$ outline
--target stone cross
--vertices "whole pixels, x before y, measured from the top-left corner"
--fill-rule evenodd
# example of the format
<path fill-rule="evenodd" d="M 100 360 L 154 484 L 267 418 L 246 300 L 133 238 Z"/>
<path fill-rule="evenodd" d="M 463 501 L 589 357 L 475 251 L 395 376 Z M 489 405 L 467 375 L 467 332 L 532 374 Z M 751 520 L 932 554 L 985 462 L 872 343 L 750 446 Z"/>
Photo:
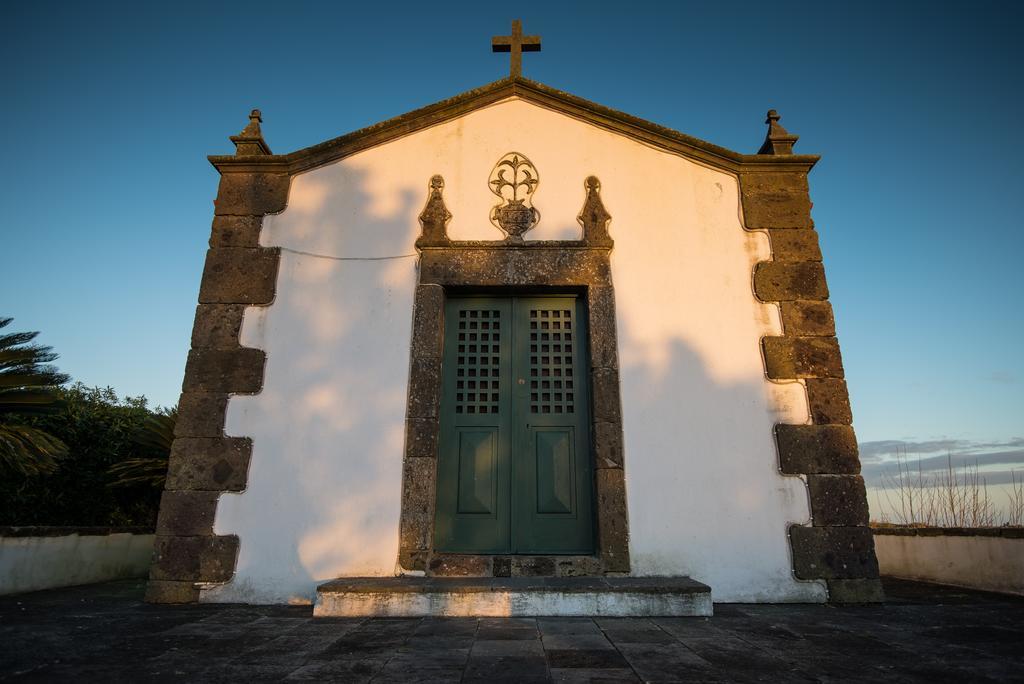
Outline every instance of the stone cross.
<path fill-rule="evenodd" d="M 524 36 L 520 20 L 513 20 L 511 36 L 496 36 L 492 38 L 492 52 L 510 52 L 510 78 L 517 78 L 522 76 L 522 52 L 541 51 L 541 37 L 532 35 Z"/>

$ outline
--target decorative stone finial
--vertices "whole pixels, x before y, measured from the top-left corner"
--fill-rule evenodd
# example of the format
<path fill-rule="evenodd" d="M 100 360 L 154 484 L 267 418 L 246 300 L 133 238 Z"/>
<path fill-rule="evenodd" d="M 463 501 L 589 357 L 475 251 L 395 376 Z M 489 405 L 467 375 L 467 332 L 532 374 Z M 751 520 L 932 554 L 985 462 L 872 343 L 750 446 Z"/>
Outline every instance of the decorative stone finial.
<path fill-rule="evenodd" d="M 442 194 L 444 186 L 444 178 L 440 175 L 435 175 L 430 178 L 428 200 L 419 217 L 423 232 L 416 242 L 416 247 L 448 245 L 450 241 L 446 232 L 446 226 L 452 215 L 445 205 Z"/>
<path fill-rule="evenodd" d="M 489 181 L 491 192 L 500 198 L 501 202 L 493 207 L 490 218 L 492 223 L 506 234 L 508 241 L 521 242 L 525 233 L 536 225 L 540 217 L 539 213 L 532 205 L 532 197 L 539 183 L 539 173 L 530 160 L 520 153 L 509 152 L 500 159 L 490 174 Z M 505 174 L 511 172 L 511 179 Z"/>
<path fill-rule="evenodd" d="M 229 137 L 236 146 L 236 156 L 247 155 L 271 155 L 272 153 L 262 136 L 260 125 L 262 121 L 260 109 L 253 109 L 249 116 L 249 122 L 239 135 Z"/>
<path fill-rule="evenodd" d="M 600 195 L 600 180 L 595 176 L 588 176 L 585 181 L 586 196 L 584 205 L 577 219 L 583 228 L 583 241 L 592 246 L 612 246 L 613 242 L 608 232 L 607 226 L 612 217 L 604 207 Z"/>
<path fill-rule="evenodd" d="M 769 127 L 765 140 L 757 154 L 789 155 L 793 154 L 793 146 L 800 136 L 790 134 L 778 123 L 781 118 L 775 109 L 770 109 L 767 113 L 767 117 L 765 122 Z"/>

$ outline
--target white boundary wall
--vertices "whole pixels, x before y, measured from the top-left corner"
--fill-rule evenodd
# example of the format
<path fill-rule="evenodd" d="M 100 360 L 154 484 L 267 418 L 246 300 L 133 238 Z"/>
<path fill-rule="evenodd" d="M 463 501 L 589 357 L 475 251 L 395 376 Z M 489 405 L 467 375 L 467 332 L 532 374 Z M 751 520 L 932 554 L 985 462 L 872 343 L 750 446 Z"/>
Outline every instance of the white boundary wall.
<path fill-rule="evenodd" d="M 0 536 L 0 595 L 12 594 L 45 589 L 95 583 L 119 579 L 147 577 L 154 544 L 154 534 L 113 533 L 109 534 L 85 534 L 73 533 L 59 536 Z"/>
<path fill-rule="evenodd" d="M 1024 537 L 1015 538 L 996 534 L 979 534 L 955 530 L 929 530 L 924 534 L 890 533 L 876 530 L 874 538 L 881 574 L 902 578 L 921 580 L 976 589 L 1024 595 Z"/>

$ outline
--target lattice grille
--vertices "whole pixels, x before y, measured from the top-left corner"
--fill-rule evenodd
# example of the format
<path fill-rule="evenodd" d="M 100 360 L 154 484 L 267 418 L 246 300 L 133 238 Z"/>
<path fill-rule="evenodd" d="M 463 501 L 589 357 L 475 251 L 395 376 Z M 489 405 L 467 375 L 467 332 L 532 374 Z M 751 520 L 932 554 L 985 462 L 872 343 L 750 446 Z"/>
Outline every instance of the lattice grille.
<path fill-rule="evenodd" d="M 501 333 L 500 310 L 468 310 L 459 310 L 458 331 L 458 349 L 456 369 L 456 414 L 498 414 L 500 389 L 499 380 Z"/>
<path fill-rule="evenodd" d="M 531 413 L 574 413 L 574 370 L 572 313 L 567 309 L 550 310 L 530 310 L 530 365 Z"/>

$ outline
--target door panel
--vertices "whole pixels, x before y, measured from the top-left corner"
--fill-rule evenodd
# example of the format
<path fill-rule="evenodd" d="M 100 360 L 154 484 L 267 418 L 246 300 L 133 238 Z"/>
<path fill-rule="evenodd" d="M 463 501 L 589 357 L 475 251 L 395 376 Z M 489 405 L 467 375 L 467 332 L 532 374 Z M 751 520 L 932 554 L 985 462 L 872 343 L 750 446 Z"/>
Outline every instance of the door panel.
<path fill-rule="evenodd" d="M 492 514 L 496 512 L 495 502 L 496 498 L 497 476 L 496 431 L 492 429 L 485 430 L 473 429 L 460 429 L 458 437 L 459 447 L 458 497 L 457 512 L 461 514 Z"/>
<path fill-rule="evenodd" d="M 554 428 L 534 431 L 536 468 L 537 513 L 563 514 L 572 512 L 574 508 L 574 457 L 571 430 Z"/>
<path fill-rule="evenodd" d="M 447 301 L 445 313 L 445 348 L 442 366 L 443 375 L 435 523 L 435 547 L 439 550 L 466 553 L 507 553 L 510 546 L 511 497 L 510 492 L 512 433 L 511 388 L 509 383 L 511 356 L 511 302 L 506 299 L 482 298 L 460 298 Z"/>
<path fill-rule="evenodd" d="M 593 549 L 592 474 L 589 441 L 589 409 L 582 304 L 575 296 L 538 296 L 509 298 L 452 298 L 446 303 L 444 373 L 439 450 L 435 545 L 438 550 L 465 553 L 591 553 Z"/>
<path fill-rule="evenodd" d="M 585 308 L 578 297 L 523 297 L 515 299 L 513 309 L 516 335 L 512 370 L 516 377 L 513 389 L 515 397 L 513 505 L 514 518 L 512 540 L 517 553 L 584 554 L 593 552 L 592 490 L 593 484 L 589 440 L 589 404 L 586 380 L 588 376 L 585 349 L 586 332 L 581 313 Z"/>

